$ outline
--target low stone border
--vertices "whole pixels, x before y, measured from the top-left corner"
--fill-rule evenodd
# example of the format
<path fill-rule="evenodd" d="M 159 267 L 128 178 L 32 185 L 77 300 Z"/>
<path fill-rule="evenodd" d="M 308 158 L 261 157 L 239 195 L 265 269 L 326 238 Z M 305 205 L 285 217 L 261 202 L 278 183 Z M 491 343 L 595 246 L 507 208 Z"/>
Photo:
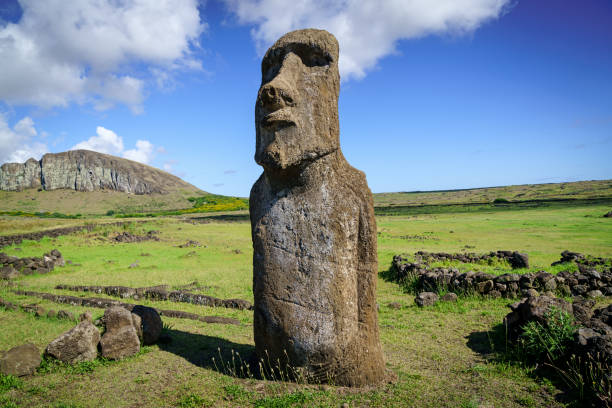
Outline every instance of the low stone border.
<path fill-rule="evenodd" d="M 253 305 L 248 301 L 241 299 L 221 299 L 205 295 L 192 293 L 184 291 L 169 291 L 167 285 L 163 285 L 151 287 L 134 288 L 122 286 L 84 286 L 60 285 L 55 286 L 55 289 L 85 292 L 91 292 L 99 294 L 103 293 L 110 296 L 119 297 L 124 299 L 131 298 L 136 300 L 144 298 L 155 300 L 166 300 L 174 302 L 187 303 L 213 307 L 221 307 L 232 308 L 242 310 L 253 310 Z"/>
<path fill-rule="evenodd" d="M 84 230 L 91 231 L 95 228 L 101 226 L 121 226 L 125 224 L 150 222 L 147 220 L 143 221 L 125 221 L 108 223 L 92 224 L 81 225 L 79 226 L 65 227 L 27 233 L 10 235 L 4 235 L 0 236 L 0 248 L 15 244 L 19 244 L 24 240 L 31 240 L 38 241 L 45 237 L 55 238 L 64 235 L 66 235 Z"/>
<path fill-rule="evenodd" d="M 535 273 L 494 275 L 481 272 L 461 272 L 455 268 L 431 268 L 426 264 L 415 262 L 410 262 L 399 255 L 394 257 L 391 269 L 393 275 L 392 279 L 398 283 L 412 277 L 416 280 L 416 291 L 436 291 L 443 289 L 460 293 L 474 293 L 494 297 L 505 297 L 512 298 L 522 296 L 536 296 L 541 292 L 558 293 L 565 296 L 571 295 L 591 297 L 612 296 L 612 267 L 602 267 L 600 272 L 585 264 L 579 264 L 580 271 L 575 273 L 563 271 L 555 275 L 542 271 Z M 472 257 L 460 254 L 440 258 L 440 254 L 429 254 L 426 259 L 448 259 L 459 260 L 463 262 L 473 262 L 472 259 L 487 259 L 482 256 Z M 583 256 L 575 259 L 596 259 L 588 265 L 607 265 L 608 260 L 604 258 L 588 258 Z"/>
<path fill-rule="evenodd" d="M 69 304 L 75 306 L 79 306 L 101 308 L 105 309 L 114 306 L 120 306 L 125 308 L 130 311 L 138 305 L 125 303 L 110 299 L 96 298 L 83 298 L 65 295 L 60 295 L 30 291 L 23 291 L 19 290 L 14 292 L 15 294 L 36 297 L 51 301 L 57 303 Z M 168 317 L 181 318 L 200 321 L 206 323 L 215 323 L 240 325 L 240 322 L 236 319 L 218 316 L 202 316 L 197 314 L 174 310 L 155 309 L 160 315 Z"/>

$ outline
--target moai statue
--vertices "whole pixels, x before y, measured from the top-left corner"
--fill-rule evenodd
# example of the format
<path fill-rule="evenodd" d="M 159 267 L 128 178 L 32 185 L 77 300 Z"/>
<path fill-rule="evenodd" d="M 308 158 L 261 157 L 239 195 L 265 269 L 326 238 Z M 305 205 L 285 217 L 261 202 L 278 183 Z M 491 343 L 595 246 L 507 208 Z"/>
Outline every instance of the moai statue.
<path fill-rule="evenodd" d="M 340 82 L 338 67 L 339 46 L 334 36 L 323 30 L 308 29 L 290 32 L 279 39 L 266 53 L 262 62 L 262 82 L 256 102 L 256 147 L 255 160 L 265 170 L 252 188 L 250 196 L 250 215 L 253 239 L 254 333 L 257 355 L 266 362 L 299 371 L 313 382 L 332 382 L 339 385 L 360 386 L 380 382 L 385 375 L 384 362 L 379 337 L 376 299 L 377 267 L 376 225 L 372 197 L 364 174 L 349 165 L 340 150 L 339 139 L 338 101 Z"/>

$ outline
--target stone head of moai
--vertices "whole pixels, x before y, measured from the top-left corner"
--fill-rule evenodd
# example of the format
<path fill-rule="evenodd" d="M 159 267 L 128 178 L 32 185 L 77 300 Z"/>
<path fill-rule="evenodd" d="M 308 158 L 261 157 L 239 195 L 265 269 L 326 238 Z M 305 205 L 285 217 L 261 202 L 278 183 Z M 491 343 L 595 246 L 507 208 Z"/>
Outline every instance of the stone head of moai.
<path fill-rule="evenodd" d="M 331 153 L 339 148 L 338 100 L 340 83 L 338 67 L 339 46 L 335 38 L 326 31 L 309 29 L 291 32 L 280 38 L 266 53 L 262 62 L 262 83 L 258 93 L 255 112 L 256 120 L 256 146 L 255 161 L 269 172 L 282 172 Z"/>

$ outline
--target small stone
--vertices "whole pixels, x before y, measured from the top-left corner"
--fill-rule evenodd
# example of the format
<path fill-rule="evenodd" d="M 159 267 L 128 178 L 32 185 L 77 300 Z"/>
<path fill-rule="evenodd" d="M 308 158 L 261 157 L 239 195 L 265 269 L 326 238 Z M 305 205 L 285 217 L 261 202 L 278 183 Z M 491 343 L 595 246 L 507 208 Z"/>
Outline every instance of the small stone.
<path fill-rule="evenodd" d="M 534 297 L 538 297 L 539 295 L 539 293 L 534 289 L 523 289 L 521 292 L 523 295 L 524 296 L 529 298 Z"/>
<path fill-rule="evenodd" d="M 75 319 L 75 317 L 73 313 L 69 311 L 64 310 L 60 310 L 59 312 L 58 310 L 57 317 L 59 319 L 70 320 L 74 321 Z"/>
<path fill-rule="evenodd" d="M 14 279 L 18 277 L 19 273 L 14 267 L 10 266 L 6 266 L 0 269 L 0 279 L 7 280 Z"/>
<path fill-rule="evenodd" d="M 79 321 L 89 321 L 91 324 L 92 320 L 92 315 L 90 311 L 87 311 L 80 314 L 79 319 Z"/>
<path fill-rule="evenodd" d="M 388 304 L 387 305 L 388 308 L 396 310 L 401 309 L 401 304 L 397 302 L 392 302 Z"/>
<path fill-rule="evenodd" d="M 139 267 L 139 263 L 137 262 L 135 262 L 131 264 L 130 263 L 129 268 L 135 268 Z"/>
<path fill-rule="evenodd" d="M 448 292 L 450 293 L 446 293 L 441 299 L 442 301 L 449 302 L 457 302 L 458 297 L 457 294 L 456 294 L 452 292 Z"/>
<path fill-rule="evenodd" d="M 417 295 L 415 299 L 415 303 L 420 307 L 431 306 L 435 304 L 438 300 L 439 298 L 437 294 L 432 292 L 422 292 Z"/>
<path fill-rule="evenodd" d="M 47 311 L 42 307 L 41 306 L 37 306 L 35 312 L 35 316 L 38 317 L 43 317 L 47 315 Z"/>
<path fill-rule="evenodd" d="M 41 362 L 41 356 L 37 347 L 28 343 L 11 349 L 4 353 L 0 359 L 0 372 L 5 375 L 21 376 L 33 374 Z"/>
<path fill-rule="evenodd" d="M 586 297 L 596 299 L 594 298 L 599 298 L 603 297 L 603 293 L 599 290 L 591 290 L 586 293 Z"/>
<path fill-rule="evenodd" d="M 47 317 L 50 318 L 56 318 L 57 316 L 57 312 L 54 310 L 52 309 L 47 312 Z"/>

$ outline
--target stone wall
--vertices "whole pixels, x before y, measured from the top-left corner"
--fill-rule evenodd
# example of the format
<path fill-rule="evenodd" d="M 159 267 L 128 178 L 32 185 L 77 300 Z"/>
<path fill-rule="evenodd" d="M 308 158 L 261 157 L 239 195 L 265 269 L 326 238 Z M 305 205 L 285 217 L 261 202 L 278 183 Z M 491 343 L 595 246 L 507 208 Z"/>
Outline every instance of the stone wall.
<path fill-rule="evenodd" d="M 564 271 L 554 274 L 543 271 L 522 274 L 510 273 L 499 275 L 471 271 L 461 272 L 456 268 L 430 267 L 427 260 L 450 259 L 467 263 L 474 263 L 478 260 L 489 259 L 505 253 L 514 254 L 509 251 L 499 251 L 494 253 L 476 256 L 461 254 L 446 254 L 441 257 L 437 254 L 415 253 L 416 262 L 411 262 L 399 255 L 394 257 L 390 273 L 392 279 L 399 282 L 409 279 L 414 279 L 417 291 L 438 291 L 442 289 L 458 293 L 472 293 L 494 297 L 506 297 L 511 298 L 525 296 L 534 296 L 539 293 L 550 292 L 567 296 L 571 295 L 591 297 L 612 296 L 612 268 L 608 259 L 587 257 L 580 254 L 570 259 L 578 264 L 579 272 Z M 562 255 L 563 262 L 570 262 L 569 254 L 577 254 L 566 251 Z"/>

